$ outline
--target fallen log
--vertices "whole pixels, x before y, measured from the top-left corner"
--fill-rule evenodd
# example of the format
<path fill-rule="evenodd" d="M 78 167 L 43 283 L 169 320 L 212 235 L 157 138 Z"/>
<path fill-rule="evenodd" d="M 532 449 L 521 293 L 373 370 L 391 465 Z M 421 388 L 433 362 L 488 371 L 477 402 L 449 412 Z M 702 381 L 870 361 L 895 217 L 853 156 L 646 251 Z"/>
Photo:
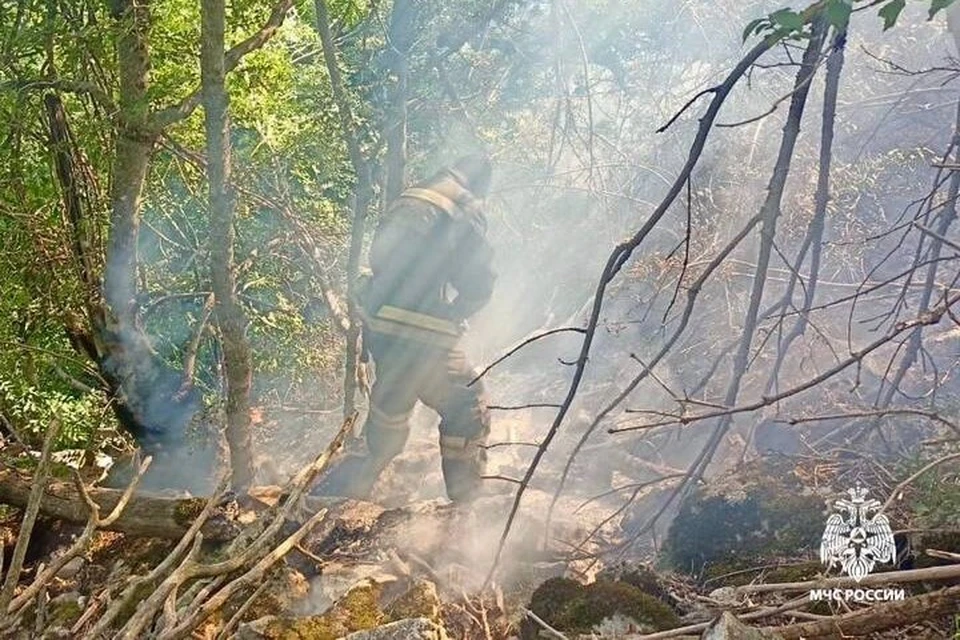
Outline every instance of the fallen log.
<path fill-rule="evenodd" d="M 193 521 L 203 509 L 208 499 L 203 497 L 174 498 L 141 493 L 133 496 L 118 518 L 106 528 L 115 531 L 137 536 L 179 539 L 185 534 Z M 79 524 L 87 523 L 90 511 L 74 483 L 54 480 L 46 483 L 39 511 L 46 516 Z M 16 469 L 0 463 L 0 503 L 22 508 L 28 504 L 33 478 Z M 224 508 L 217 507 L 200 530 L 205 540 L 222 541 L 233 539 L 241 528 L 227 513 Z M 110 513 L 121 499 L 123 491 L 104 488 L 91 488 L 87 492 L 103 513 Z"/>

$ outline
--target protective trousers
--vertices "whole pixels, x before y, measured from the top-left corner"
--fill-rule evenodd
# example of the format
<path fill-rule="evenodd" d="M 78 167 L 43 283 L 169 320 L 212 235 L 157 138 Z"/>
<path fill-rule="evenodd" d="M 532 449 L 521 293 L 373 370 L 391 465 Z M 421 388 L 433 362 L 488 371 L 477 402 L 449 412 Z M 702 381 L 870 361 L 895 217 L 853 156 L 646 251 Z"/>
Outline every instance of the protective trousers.
<path fill-rule="evenodd" d="M 475 374 L 461 350 L 444 348 L 368 331 L 365 339 L 376 366 L 368 414 L 364 429 L 367 451 L 363 455 L 344 460 L 331 474 L 324 492 L 360 498 L 367 498 L 379 476 L 393 458 L 401 453 L 409 436 L 411 414 L 418 400 L 439 413 L 441 420 L 439 427 L 442 470 L 448 497 L 455 502 L 467 502 L 477 495 L 486 462 L 485 444 L 489 431 L 489 418 L 480 381 L 468 386 Z"/>

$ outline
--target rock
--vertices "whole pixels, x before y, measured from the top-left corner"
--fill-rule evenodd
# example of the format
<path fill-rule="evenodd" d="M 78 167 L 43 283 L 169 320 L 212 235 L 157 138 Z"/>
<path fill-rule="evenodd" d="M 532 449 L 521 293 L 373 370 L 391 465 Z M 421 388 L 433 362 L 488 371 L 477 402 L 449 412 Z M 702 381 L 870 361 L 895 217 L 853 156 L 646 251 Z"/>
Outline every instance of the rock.
<path fill-rule="evenodd" d="M 576 630 L 588 631 L 593 627 L 618 614 L 634 621 L 635 628 L 631 631 L 647 632 L 667 629 L 679 625 L 680 621 L 672 610 L 654 597 L 627 583 L 606 581 L 601 580 L 593 583 L 584 588 L 583 594 L 569 605 L 560 620 L 561 626 Z"/>
<path fill-rule="evenodd" d="M 676 613 L 667 605 L 633 585 L 621 581 L 600 580 L 585 586 L 567 578 L 553 578 L 543 583 L 534 593 L 531 599 L 529 609 L 552 627 L 562 632 L 579 633 L 589 633 L 601 630 L 620 633 L 647 632 L 669 629 L 679 625 L 680 621 Z M 528 619 L 521 627 L 521 637 L 531 639 L 538 637 L 540 626 Z"/>
<path fill-rule="evenodd" d="M 385 611 L 386 615 L 393 620 L 398 620 L 414 618 L 426 618 L 434 622 L 440 623 L 441 602 L 435 584 L 427 580 L 419 579 L 404 593 L 390 604 Z"/>
<path fill-rule="evenodd" d="M 641 564 L 633 564 L 608 567 L 601 570 L 597 576 L 597 580 L 617 581 L 627 583 L 656 598 L 669 606 L 678 613 L 683 613 L 676 605 L 676 599 L 671 596 L 667 585 L 653 569 Z"/>
<path fill-rule="evenodd" d="M 263 640 L 267 639 L 266 630 L 277 618 L 276 616 L 267 616 L 250 622 L 242 623 L 238 626 L 236 636 L 237 640 Z"/>
<path fill-rule="evenodd" d="M 779 634 L 765 631 L 749 627 L 740 622 L 736 617 L 729 612 L 725 612 L 701 634 L 701 640 L 783 640 Z"/>
<path fill-rule="evenodd" d="M 826 520 L 825 508 L 833 493 L 828 487 L 815 487 L 801 461 L 781 456 L 771 456 L 753 461 L 693 491 L 682 502 L 665 540 L 663 559 L 676 570 L 711 578 L 761 565 L 779 564 L 790 558 L 810 559 L 818 547 Z M 744 582 L 749 582 L 755 575 L 738 574 Z"/>
<path fill-rule="evenodd" d="M 274 617 L 260 632 L 263 638 L 270 640 L 297 640 L 301 638 L 313 640 L 335 640 L 355 631 L 375 628 L 385 622 L 385 617 L 379 606 L 381 586 L 374 582 L 370 581 L 353 588 L 327 611 L 321 615 L 298 617 Z"/>
<path fill-rule="evenodd" d="M 77 575 L 77 574 L 83 566 L 85 561 L 84 557 L 78 556 L 67 562 L 60 570 L 57 574 L 57 577 L 63 579 L 70 579 Z"/>
<path fill-rule="evenodd" d="M 79 619 L 83 612 L 85 603 L 85 598 L 75 591 L 70 591 L 59 595 L 51 599 L 47 605 L 47 616 L 48 624 L 52 627 L 64 627 L 69 628 Z"/>
<path fill-rule="evenodd" d="M 323 570 L 323 574 L 312 579 L 310 583 L 311 599 L 314 611 L 323 611 L 329 608 L 352 589 L 359 585 L 372 582 L 382 585 L 393 585 L 398 581 L 396 576 L 385 572 L 382 564 L 366 563 L 351 564 L 346 562 L 331 561 Z M 396 592 L 391 590 L 395 597 Z"/>
<path fill-rule="evenodd" d="M 909 568 L 922 568 L 952 564 L 950 560 L 929 555 L 925 552 L 929 549 L 951 553 L 960 553 L 960 533 L 949 531 L 936 531 L 932 532 L 920 532 L 909 536 L 910 556 L 912 563 Z"/>
<path fill-rule="evenodd" d="M 86 602 L 86 598 L 75 591 L 69 591 L 56 596 L 49 600 L 46 606 L 46 615 L 41 637 L 45 640 L 51 640 L 63 638 L 71 638 L 70 627 L 82 616 Z"/>
<path fill-rule="evenodd" d="M 268 584 L 257 598 L 250 605 L 242 620 L 255 620 L 272 615 L 279 615 L 295 609 L 307 596 L 310 590 L 309 584 L 302 574 L 291 567 L 285 565 L 281 565 L 267 577 Z M 227 603 L 226 608 L 228 614 L 232 616 L 235 611 L 244 603 L 246 597 L 239 597 Z"/>
<path fill-rule="evenodd" d="M 367 580 L 352 588 L 321 615 L 291 616 L 288 609 L 280 616 L 269 615 L 242 625 L 238 631 L 239 637 L 249 640 L 334 640 L 360 632 L 384 630 L 387 635 L 375 635 L 370 638 L 446 638 L 440 615 L 441 604 L 435 584 L 425 580 L 418 580 L 385 606 L 380 603 L 391 599 L 385 596 L 388 586 L 373 580 Z M 410 620 L 423 620 L 430 624 L 431 635 L 392 635 L 395 629 L 412 634 L 417 627 Z M 408 626 L 392 626 L 399 622 L 406 622 Z"/>
<path fill-rule="evenodd" d="M 533 592 L 528 608 L 546 622 L 552 626 L 559 620 L 570 603 L 582 595 L 583 585 L 573 580 L 561 577 L 557 577 L 545 581 Z M 534 638 L 538 633 L 540 628 L 533 620 L 525 620 L 521 632 L 523 638 Z"/>
<path fill-rule="evenodd" d="M 368 630 L 360 631 L 348 635 L 342 640 L 444 640 L 448 637 L 442 627 L 426 618 L 410 618 L 400 620 Z"/>
<path fill-rule="evenodd" d="M 741 597 L 738 593 L 736 587 L 732 586 L 725 586 L 713 590 L 708 594 L 710 599 L 715 601 L 722 606 L 734 607 L 740 603 Z"/>

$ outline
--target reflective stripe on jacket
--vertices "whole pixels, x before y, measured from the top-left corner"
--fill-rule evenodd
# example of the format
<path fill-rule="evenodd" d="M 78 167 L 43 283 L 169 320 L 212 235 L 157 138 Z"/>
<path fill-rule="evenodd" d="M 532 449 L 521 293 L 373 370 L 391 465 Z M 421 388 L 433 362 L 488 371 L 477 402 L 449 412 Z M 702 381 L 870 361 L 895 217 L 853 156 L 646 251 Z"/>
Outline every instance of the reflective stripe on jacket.
<path fill-rule="evenodd" d="M 378 333 L 411 340 L 444 348 L 451 349 L 455 347 L 460 338 L 460 332 L 459 327 L 450 321 L 413 311 L 389 305 L 384 305 L 373 315 L 362 313 L 362 319 L 366 327 L 370 330 Z"/>

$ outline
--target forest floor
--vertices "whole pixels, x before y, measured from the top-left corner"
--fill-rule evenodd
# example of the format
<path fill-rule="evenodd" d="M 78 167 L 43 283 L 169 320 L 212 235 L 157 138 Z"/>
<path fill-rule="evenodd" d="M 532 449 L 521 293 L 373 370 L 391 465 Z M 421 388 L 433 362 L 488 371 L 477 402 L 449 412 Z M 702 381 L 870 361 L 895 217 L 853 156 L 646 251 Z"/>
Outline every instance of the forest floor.
<path fill-rule="evenodd" d="M 890 513 L 896 528 L 916 535 L 898 534 L 898 561 L 876 572 L 901 572 L 878 586 L 902 588 L 915 609 L 902 612 L 874 602 L 878 616 L 900 616 L 903 622 L 865 633 L 862 637 L 936 639 L 953 637 L 960 595 L 943 586 L 960 582 L 960 531 L 950 529 L 935 537 L 907 505 L 928 503 L 935 486 L 921 490 L 900 485 L 904 471 L 862 464 L 857 456 L 822 458 L 806 455 L 727 456 L 728 464 L 667 514 L 651 534 L 636 539 L 635 533 L 676 484 L 652 481 L 678 473 L 689 461 L 690 437 L 650 438 L 634 446 L 589 446 L 570 472 L 574 481 L 556 502 L 548 535 L 544 526 L 564 457 L 552 458 L 526 492 L 492 580 L 488 580 L 516 487 L 510 479 L 521 477 L 530 454 L 525 447 L 501 446 L 490 448 L 489 489 L 469 510 L 457 509 L 444 497 L 435 415 L 418 408 L 408 446 L 383 475 L 370 502 L 305 496 L 287 517 L 283 536 L 321 510 L 326 514 L 251 590 L 229 599 L 192 632 L 196 638 L 460 638 L 468 640 L 603 637 L 612 638 L 751 637 L 733 629 L 706 630 L 724 610 L 767 629 L 765 637 L 799 638 L 804 625 L 824 625 L 839 616 L 855 616 L 868 610 L 865 604 L 810 602 L 803 595 L 829 575 L 816 556 L 830 501 L 854 482 L 877 488 L 879 495 L 907 491 L 911 500 L 898 500 Z M 46 587 L 37 609 L 23 619 L 20 637 L 84 637 L 97 617 L 135 579 L 150 572 L 174 551 L 176 540 L 99 531 L 87 552 L 68 563 Z M 233 515 L 244 527 L 269 516 L 290 492 L 281 483 L 329 443 L 329 432 L 314 413 L 291 419 L 289 412 L 263 410 L 257 430 L 262 436 L 259 484 L 248 496 L 233 497 Z M 41 516 L 28 549 L 21 584 L 27 584 L 79 536 L 84 526 Z M 494 414 L 490 443 L 533 442 L 546 426 L 535 408 Z M 6 509 L 0 524 L 8 567 L 21 516 L 20 510 Z M 863 620 L 851 622 L 805 638 L 853 636 Z M 206 541 L 198 553 L 215 562 L 231 547 Z M 117 629 L 136 613 L 137 599 L 113 623 Z M 189 580 L 181 589 L 196 596 Z M 167 491 L 170 500 L 190 497 Z M 917 617 L 917 605 L 931 614 Z"/>

